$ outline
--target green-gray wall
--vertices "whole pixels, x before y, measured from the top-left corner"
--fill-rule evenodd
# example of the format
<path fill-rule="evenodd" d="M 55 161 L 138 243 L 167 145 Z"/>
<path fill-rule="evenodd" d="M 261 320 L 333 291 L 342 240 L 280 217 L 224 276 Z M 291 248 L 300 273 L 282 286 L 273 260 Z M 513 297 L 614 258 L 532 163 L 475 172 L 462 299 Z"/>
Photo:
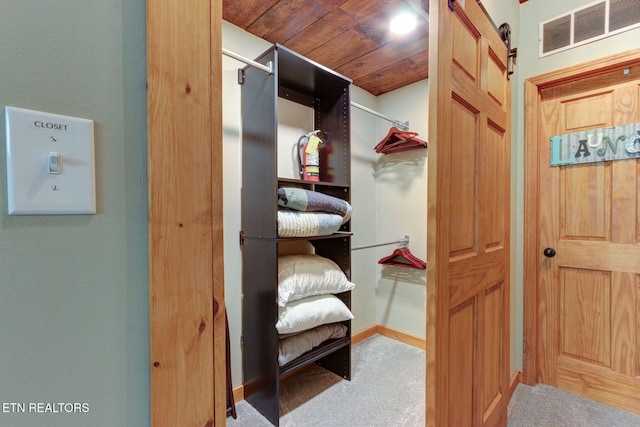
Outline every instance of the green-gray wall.
<path fill-rule="evenodd" d="M 8 105 L 95 120 L 95 139 L 97 215 L 9 216 L 7 212 L 7 190 L 4 113 L 0 121 L 0 363 L 0 426 L 44 425 L 49 426 L 144 426 L 149 424 L 149 349 L 146 179 L 145 0 L 1 0 L 0 5 L 0 108 Z M 29 403 L 87 403 L 89 412 L 80 414 L 50 413 L 29 413 Z M 24 403 L 27 413 L 10 413 L 10 403 Z"/>

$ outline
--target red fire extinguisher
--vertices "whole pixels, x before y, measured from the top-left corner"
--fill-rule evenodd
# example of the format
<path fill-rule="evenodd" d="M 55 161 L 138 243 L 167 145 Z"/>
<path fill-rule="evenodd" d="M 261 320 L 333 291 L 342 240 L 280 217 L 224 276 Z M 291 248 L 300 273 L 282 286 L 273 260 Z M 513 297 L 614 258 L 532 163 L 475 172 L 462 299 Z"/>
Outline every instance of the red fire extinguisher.
<path fill-rule="evenodd" d="M 333 152 L 332 144 L 323 143 L 323 144 L 319 151 L 319 161 L 323 166 L 320 172 L 320 180 L 324 182 L 334 182 L 335 178 L 334 174 L 334 170 L 332 166 L 331 156 Z"/>
<path fill-rule="evenodd" d="M 297 144 L 298 162 L 300 178 L 307 181 L 320 182 L 320 176 L 319 144 L 323 143 L 317 135 L 321 131 L 317 130 L 309 133 L 300 137 Z"/>

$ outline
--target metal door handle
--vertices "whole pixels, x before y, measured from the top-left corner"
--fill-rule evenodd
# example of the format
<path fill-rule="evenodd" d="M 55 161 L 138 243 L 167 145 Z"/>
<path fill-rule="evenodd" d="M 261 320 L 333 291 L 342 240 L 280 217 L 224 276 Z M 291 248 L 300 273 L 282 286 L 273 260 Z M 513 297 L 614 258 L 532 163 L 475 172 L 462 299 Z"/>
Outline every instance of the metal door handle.
<path fill-rule="evenodd" d="M 556 254 L 556 250 L 553 248 L 552 248 L 549 247 L 544 249 L 543 254 L 547 257 L 551 258 L 555 256 Z"/>

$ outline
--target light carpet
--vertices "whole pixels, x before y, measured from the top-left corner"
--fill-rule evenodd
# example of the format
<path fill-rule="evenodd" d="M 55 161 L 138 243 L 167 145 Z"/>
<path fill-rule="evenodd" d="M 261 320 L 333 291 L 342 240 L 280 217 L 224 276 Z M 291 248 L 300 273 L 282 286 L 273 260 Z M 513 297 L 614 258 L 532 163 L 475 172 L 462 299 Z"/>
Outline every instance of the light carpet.
<path fill-rule="evenodd" d="M 352 347 L 352 380 L 347 381 L 324 369 L 313 365 L 282 381 L 280 385 L 280 425 L 284 427 L 332 427 L 336 426 L 365 427 L 387 427 L 392 426 L 415 427 L 424 426 L 425 390 L 425 351 L 380 335 L 376 335 Z M 227 427 L 267 427 L 272 425 L 246 401 L 236 404 L 238 419 L 227 418 Z"/>
<path fill-rule="evenodd" d="M 287 427 L 421 427 L 425 425 L 424 415 L 425 401 L 425 351 L 380 335 L 376 335 L 352 347 L 352 381 L 347 381 L 326 370 L 313 365 L 280 383 L 280 426 Z M 640 427 L 640 416 L 616 409 L 546 385 L 539 384 L 532 388 L 521 383 L 516 389 L 509 404 L 508 427 Z M 270 427 L 270 423 L 245 401 L 236 404 L 238 419 L 227 418 L 227 427 Z"/>
<path fill-rule="evenodd" d="M 531 387 L 520 383 L 511 398 L 508 410 L 508 427 L 640 427 L 640 416 L 623 411 L 547 385 L 541 384 Z"/>

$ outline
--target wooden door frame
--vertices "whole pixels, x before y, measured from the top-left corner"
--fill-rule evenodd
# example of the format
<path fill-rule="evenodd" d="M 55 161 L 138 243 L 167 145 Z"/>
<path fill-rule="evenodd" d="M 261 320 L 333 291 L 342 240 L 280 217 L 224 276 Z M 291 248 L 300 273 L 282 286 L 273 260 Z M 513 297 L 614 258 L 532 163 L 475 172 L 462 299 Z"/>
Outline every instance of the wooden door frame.
<path fill-rule="evenodd" d="M 226 424 L 225 325 L 223 261 L 222 181 L 222 56 L 221 43 L 222 0 L 196 0 L 185 3 L 180 0 L 147 1 L 146 35 L 147 55 L 147 107 L 149 278 L 150 344 L 150 423 L 154 426 L 221 426 Z"/>
<path fill-rule="evenodd" d="M 151 425 L 226 425 L 225 374 L 222 193 L 221 38 L 222 0 L 196 0 L 185 5 L 181 0 L 165 0 L 161 2 L 147 1 L 148 157 L 149 210 L 148 215 L 149 248 L 151 413 Z M 427 423 L 433 423 L 437 413 L 435 396 L 428 394 L 426 403 Z M 430 293 L 426 307 L 435 322 L 441 320 L 435 314 L 435 294 Z M 201 197 L 202 193 L 194 183 L 207 183 L 211 197 Z M 199 159 L 211 160 L 197 163 L 188 168 L 180 167 L 180 161 Z M 434 378 L 438 372 L 436 360 L 429 360 L 427 370 Z M 188 150 L 176 150 L 177 140 L 188 142 Z M 427 327 L 433 337 L 436 324 L 429 321 Z M 175 60 L 185 52 L 189 54 L 189 60 Z M 188 337 L 178 335 L 185 341 L 175 340 L 175 330 Z M 435 277 L 433 267 L 428 277 Z M 187 270 L 184 259 L 190 259 Z"/>
<path fill-rule="evenodd" d="M 540 92 L 544 89 L 587 77 L 632 65 L 640 62 L 640 49 L 635 49 L 544 74 L 525 80 L 525 187 L 524 252 L 524 348 L 523 380 L 525 384 L 532 385 L 537 383 L 538 371 L 537 366 L 538 306 L 537 291 L 539 258 L 541 254 L 538 239 L 538 195 L 540 190 L 537 179 L 539 167 L 538 161 L 539 149 L 538 142 L 540 129 L 537 123 L 540 117 L 541 103 Z"/>

